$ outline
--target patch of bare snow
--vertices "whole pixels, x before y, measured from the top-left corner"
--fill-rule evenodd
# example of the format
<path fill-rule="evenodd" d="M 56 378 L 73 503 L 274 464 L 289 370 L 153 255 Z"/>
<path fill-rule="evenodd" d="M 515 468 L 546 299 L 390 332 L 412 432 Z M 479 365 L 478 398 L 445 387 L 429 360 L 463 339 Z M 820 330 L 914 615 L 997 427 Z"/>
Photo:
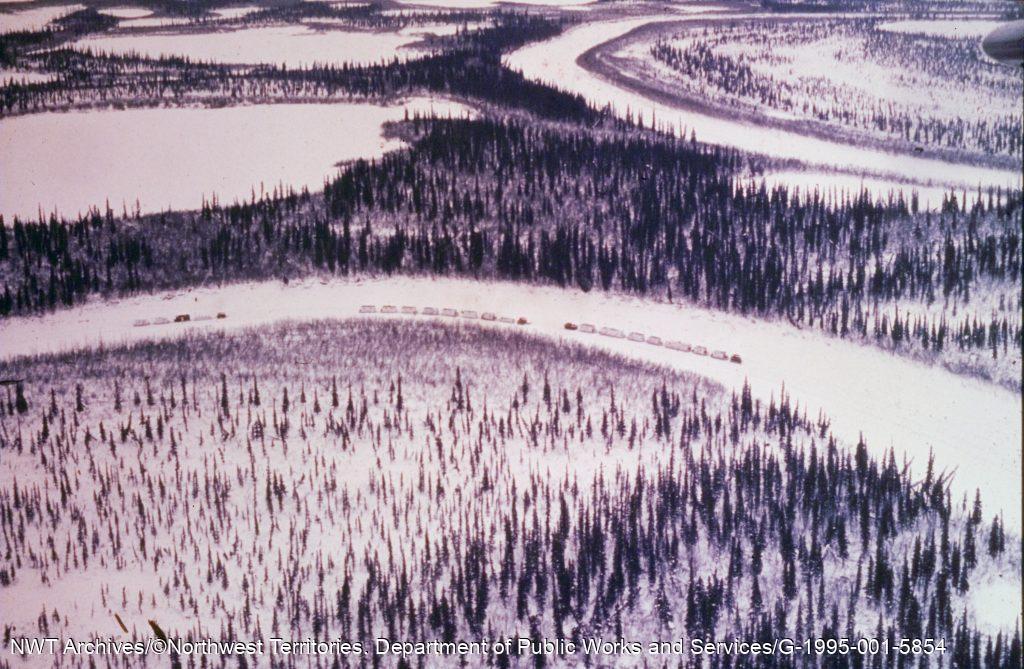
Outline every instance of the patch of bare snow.
<path fill-rule="evenodd" d="M 144 8 L 132 7 L 117 7 L 113 8 L 105 9 L 100 10 L 100 13 L 116 18 L 123 19 L 135 19 L 147 17 L 153 15 L 152 11 Z"/>
<path fill-rule="evenodd" d="M 249 6 L 224 7 L 215 9 L 211 12 L 220 19 L 234 19 L 241 18 L 261 9 L 260 6 L 247 5 Z"/>

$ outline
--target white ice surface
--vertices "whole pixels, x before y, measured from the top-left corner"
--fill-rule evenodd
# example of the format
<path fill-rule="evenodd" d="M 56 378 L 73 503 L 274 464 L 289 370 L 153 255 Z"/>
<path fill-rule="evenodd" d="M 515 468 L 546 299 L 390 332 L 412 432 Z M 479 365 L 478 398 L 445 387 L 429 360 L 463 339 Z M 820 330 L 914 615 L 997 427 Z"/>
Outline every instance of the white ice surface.
<path fill-rule="evenodd" d="M 100 13 L 120 19 L 135 19 L 147 17 L 152 15 L 152 11 L 144 8 L 134 7 L 116 7 L 114 8 L 104 9 L 100 10 Z"/>
<path fill-rule="evenodd" d="M 364 65 L 387 61 L 402 55 L 401 48 L 418 40 L 414 37 L 385 32 L 338 30 L 317 30 L 305 25 L 285 25 L 246 28 L 220 31 L 96 35 L 80 39 L 72 45 L 77 48 L 87 48 L 95 53 L 118 54 L 137 54 L 154 58 L 165 56 L 189 57 L 192 61 L 237 64 L 275 64 L 295 68 L 320 64 L 341 64 Z M 415 56 L 417 52 L 408 52 L 407 56 Z"/>
<path fill-rule="evenodd" d="M 103 208 L 106 200 L 117 213 L 134 211 L 137 199 L 142 212 L 198 208 L 214 194 L 225 204 L 282 185 L 317 190 L 337 171 L 337 162 L 379 156 L 402 145 L 400 141 L 384 139 L 381 124 L 402 119 L 407 109 L 411 113 L 464 116 L 467 108 L 447 101 L 418 98 L 391 106 L 349 103 L 323 104 L 271 104 L 218 108 L 170 108 L 33 114 L 6 119 L 0 125 L 0 213 L 9 221 L 14 215 L 35 220 L 40 209 L 72 217 L 93 207 Z"/>
<path fill-rule="evenodd" d="M 873 349 L 782 324 L 703 309 L 620 296 L 512 284 L 443 279 L 394 278 L 383 280 L 345 281 L 260 282 L 102 301 L 38 317 L 20 317 L 0 322 L 0 358 L 171 336 L 193 329 L 238 328 L 289 319 L 357 317 L 361 304 L 449 307 L 527 317 L 530 322 L 525 331 L 582 342 L 707 376 L 736 390 L 748 379 L 756 395 L 766 400 L 782 388 L 813 418 L 825 412 L 835 433 L 851 445 L 863 434 L 871 451 L 881 456 L 893 448 L 899 461 L 910 459 L 913 472 L 923 474 L 931 448 L 938 470 L 955 471 L 952 488 L 955 501 L 981 488 L 987 518 L 1002 510 L 1008 531 L 1021 535 L 1021 395 L 1007 389 Z M 743 364 L 738 365 L 636 342 L 564 330 L 566 320 L 639 332 L 742 355 Z M 188 324 L 133 326 L 137 319 L 173 318 L 176 314 L 211 315 L 224 311 L 228 318 Z"/>
<path fill-rule="evenodd" d="M 225 7 L 212 10 L 212 13 L 219 18 L 226 19 L 233 19 L 240 18 L 259 10 L 263 8 L 259 6 L 250 6 Z"/>
<path fill-rule="evenodd" d="M 41 29 L 54 20 L 61 17 L 85 8 L 82 4 L 67 5 L 38 7 L 17 11 L 0 13 L 0 33 L 23 31 L 32 31 Z"/>

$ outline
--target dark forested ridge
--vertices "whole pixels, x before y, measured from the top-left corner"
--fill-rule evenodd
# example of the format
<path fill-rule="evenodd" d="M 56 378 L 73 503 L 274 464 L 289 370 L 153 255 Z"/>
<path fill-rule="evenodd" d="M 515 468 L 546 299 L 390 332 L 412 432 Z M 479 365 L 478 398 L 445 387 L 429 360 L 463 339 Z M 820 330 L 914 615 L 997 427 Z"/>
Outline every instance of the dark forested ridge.
<path fill-rule="evenodd" d="M 0 403 L 0 450 L 9 460 L 38 462 L 51 486 L 29 477 L 0 492 L 0 530 L 12 543 L 0 562 L 1 583 L 152 564 L 160 602 L 137 594 L 146 611 L 183 610 L 186 623 L 165 623 L 171 635 L 210 633 L 204 626 L 215 620 L 225 638 L 260 635 L 409 639 L 541 638 L 672 639 L 872 638 L 889 642 L 889 652 L 871 656 L 710 658 L 703 666 L 1020 667 L 1021 635 L 983 631 L 965 613 L 971 591 L 1019 568 L 1020 552 L 1008 541 L 999 516 L 987 517 L 982 500 L 951 500 L 948 473 L 930 462 L 913 476 L 892 454 L 879 458 L 863 443 L 846 450 L 833 441 L 826 419 L 810 420 L 783 396 L 764 404 L 747 389 L 729 397 L 698 379 L 610 356 L 508 332 L 393 322 L 352 321 L 293 325 L 7 363 L 0 371 L 27 377 L 26 403 Z M 32 623 L 6 624 L 5 634 L 49 634 L 75 622 L 52 605 Z M 901 638 L 942 641 L 943 652 L 904 654 L 895 649 Z M 493 658 L 495 666 L 543 666 L 565 658 Z M 123 612 L 134 611 L 135 585 L 121 593 Z"/>
<path fill-rule="evenodd" d="M 852 336 L 939 356 L 946 350 L 977 350 L 991 360 L 1020 351 L 1019 289 L 1021 278 L 1021 194 L 992 191 L 967 208 L 962 194 L 951 194 L 939 212 L 918 212 L 915 198 L 899 193 L 875 203 L 865 194 L 809 194 L 745 185 L 737 176 L 744 164 L 741 154 L 641 132 L 596 131 L 509 119 L 501 120 L 409 120 L 400 130 L 412 140 L 411 148 L 350 165 L 319 194 L 280 193 L 233 205 L 208 204 L 199 211 L 139 217 L 97 213 L 74 221 L 6 222 L 0 228 L 0 314 L 17 314 L 70 305 L 94 292 L 107 295 L 218 282 L 311 274 L 404 273 L 475 276 L 541 282 L 584 290 L 615 290 L 682 299 L 742 313 L 781 317 L 840 336 Z M 1002 294 L 982 321 L 965 306 L 994 294 Z M 961 316 L 929 313 L 928 305 L 964 305 Z"/>

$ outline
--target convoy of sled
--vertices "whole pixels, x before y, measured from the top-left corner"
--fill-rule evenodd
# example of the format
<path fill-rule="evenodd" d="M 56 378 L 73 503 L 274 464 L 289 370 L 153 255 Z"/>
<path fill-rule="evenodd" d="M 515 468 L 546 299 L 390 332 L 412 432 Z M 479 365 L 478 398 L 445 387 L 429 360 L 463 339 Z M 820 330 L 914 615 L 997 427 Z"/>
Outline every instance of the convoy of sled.
<path fill-rule="evenodd" d="M 645 334 L 638 332 L 630 332 L 627 336 L 622 330 L 611 327 L 603 327 L 598 330 L 594 325 L 587 323 L 578 324 L 570 321 L 565 323 L 564 328 L 570 331 L 577 331 L 589 334 L 597 333 L 603 336 L 620 339 L 624 338 L 637 343 L 645 343 L 649 345 L 663 347 L 682 352 L 691 352 L 697 355 L 705 356 L 709 355 L 708 348 L 699 345 L 693 346 L 687 343 L 675 340 L 664 340 L 658 336 Z M 730 354 L 720 350 L 710 351 L 710 357 L 717 360 L 728 361 L 737 364 L 742 364 L 742 357 L 737 354 Z"/>
<path fill-rule="evenodd" d="M 730 354 L 722 350 L 710 350 L 702 345 L 692 345 L 681 341 L 665 339 L 655 335 L 649 335 L 636 331 L 626 332 L 618 328 L 607 326 L 599 328 L 593 324 L 568 321 L 564 325 L 564 330 L 586 334 L 595 334 L 616 339 L 623 339 L 634 342 L 707 357 L 716 360 L 742 364 L 742 357 L 735 353 Z M 529 324 L 529 320 L 524 317 L 499 316 L 491 312 L 482 312 L 445 308 L 425 307 L 421 309 L 413 306 L 377 305 L 365 304 L 360 307 L 359 313 L 364 314 L 436 316 L 512 324 L 523 326 Z"/>
<path fill-rule="evenodd" d="M 615 339 L 623 339 L 637 343 L 641 343 L 737 364 L 742 364 L 742 357 L 737 353 L 730 354 L 722 350 L 710 350 L 702 345 L 693 345 L 681 341 L 668 339 L 635 331 L 626 332 L 618 328 L 608 326 L 598 327 L 589 323 L 577 323 L 569 321 L 564 324 L 564 330 L 588 334 L 594 334 Z M 380 305 L 365 304 L 360 306 L 358 313 L 363 315 L 374 314 L 456 318 L 522 326 L 528 325 L 530 321 L 522 316 L 515 317 L 498 315 L 492 312 L 481 312 L 465 309 L 426 307 L 420 308 L 409 305 L 399 306 L 390 304 Z M 218 312 L 215 317 L 204 314 L 193 315 L 186 313 L 176 315 L 172 318 L 141 319 L 134 321 L 133 326 L 140 327 L 173 323 L 189 323 L 228 318 L 224 312 Z"/>

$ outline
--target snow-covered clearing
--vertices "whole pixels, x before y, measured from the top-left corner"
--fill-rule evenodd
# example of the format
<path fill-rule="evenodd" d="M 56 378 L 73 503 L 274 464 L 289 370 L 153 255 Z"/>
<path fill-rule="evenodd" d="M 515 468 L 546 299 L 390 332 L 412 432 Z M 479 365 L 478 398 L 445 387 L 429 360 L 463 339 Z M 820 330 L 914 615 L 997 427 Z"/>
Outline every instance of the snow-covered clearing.
<path fill-rule="evenodd" d="M 645 17 L 589 23 L 570 30 L 548 41 L 528 45 L 506 56 L 503 62 L 512 69 L 520 71 L 528 78 L 580 95 L 599 108 L 609 106 L 615 115 L 641 117 L 646 125 L 656 122 L 657 126 L 688 137 L 692 130 L 700 141 L 743 149 L 785 159 L 796 159 L 812 165 L 820 165 L 852 173 L 909 180 L 924 186 L 954 186 L 970 188 L 987 185 L 1020 188 L 1020 172 L 954 164 L 934 159 L 888 153 L 710 115 L 665 104 L 624 88 L 585 69 L 576 61 L 587 51 L 647 24 L 679 22 L 713 17 L 697 14 L 686 17 L 662 14 Z M 894 183 L 888 187 L 900 188 L 902 184 Z"/>
<path fill-rule="evenodd" d="M 259 6 L 239 6 L 235 7 L 225 7 L 212 10 L 213 14 L 222 19 L 234 19 L 241 18 L 261 9 L 263 9 Z"/>
<path fill-rule="evenodd" d="M 417 41 L 417 37 L 388 32 L 341 30 L 318 30 L 308 26 L 285 25 L 210 32 L 182 32 L 147 34 L 119 34 L 90 36 L 73 43 L 74 47 L 88 49 L 94 52 L 119 55 L 136 54 L 154 58 L 165 56 L 186 57 L 194 61 L 240 64 L 276 64 L 294 68 L 319 64 L 343 64 L 362 65 L 417 55 L 414 51 L 403 53 L 402 48 Z"/>
<path fill-rule="evenodd" d="M 121 19 L 136 19 L 151 16 L 153 12 L 145 8 L 133 7 L 114 7 L 116 8 L 103 9 L 100 13 L 113 17 Z"/>
<path fill-rule="evenodd" d="M 0 324 L 0 349 L 4 358 L 177 335 L 193 329 L 236 328 L 292 319 L 355 317 L 363 304 L 395 305 L 400 313 L 365 317 L 402 318 L 401 306 L 449 308 L 528 318 L 527 330 L 549 336 L 587 342 L 601 348 L 703 375 L 738 391 L 748 379 L 756 395 L 767 401 L 782 389 L 813 418 L 823 411 L 830 418 L 832 431 L 853 446 L 862 433 L 871 452 L 884 455 L 892 447 L 898 460 L 908 459 L 914 472 L 923 475 L 931 449 L 938 470 L 955 471 L 952 489 L 955 500 L 982 488 L 988 515 L 1003 511 L 1007 529 L 1019 536 L 1021 527 L 1021 396 L 1009 390 L 869 348 L 789 326 L 704 309 L 633 298 L 504 283 L 400 278 L 382 280 L 342 281 L 264 282 L 135 297 L 111 302 L 98 302 L 44 316 L 12 319 Z M 567 320 L 651 335 L 742 355 L 743 363 L 738 365 L 646 343 L 563 329 Z M 137 320 L 171 319 L 183 313 L 210 318 L 198 322 L 135 326 Z M 477 321 L 483 326 L 518 327 L 497 322 Z M 213 317 L 220 311 L 227 316 L 222 321 Z"/>
<path fill-rule="evenodd" d="M 4 13 L 0 11 L 0 33 L 40 30 L 52 21 L 66 15 L 85 8 L 83 4 L 40 7 Z"/>
<path fill-rule="evenodd" d="M 5 120 L 0 129 L 0 213 L 10 220 L 14 215 L 35 220 L 40 210 L 70 216 L 107 203 L 116 211 L 135 211 L 137 201 L 142 212 L 199 207 L 214 195 L 222 202 L 248 199 L 253 192 L 269 191 L 278 186 L 317 189 L 337 171 L 336 163 L 359 158 L 372 158 L 401 146 L 401 141 L 382 137 L 382 124 L 416 113 L 460 116 L 469 112 L 460 104 L 427 98 L 419 98 L 390 106 L 351 103 L 258 105 L 223 108 L 173 108 L 33 114 Z"/>

